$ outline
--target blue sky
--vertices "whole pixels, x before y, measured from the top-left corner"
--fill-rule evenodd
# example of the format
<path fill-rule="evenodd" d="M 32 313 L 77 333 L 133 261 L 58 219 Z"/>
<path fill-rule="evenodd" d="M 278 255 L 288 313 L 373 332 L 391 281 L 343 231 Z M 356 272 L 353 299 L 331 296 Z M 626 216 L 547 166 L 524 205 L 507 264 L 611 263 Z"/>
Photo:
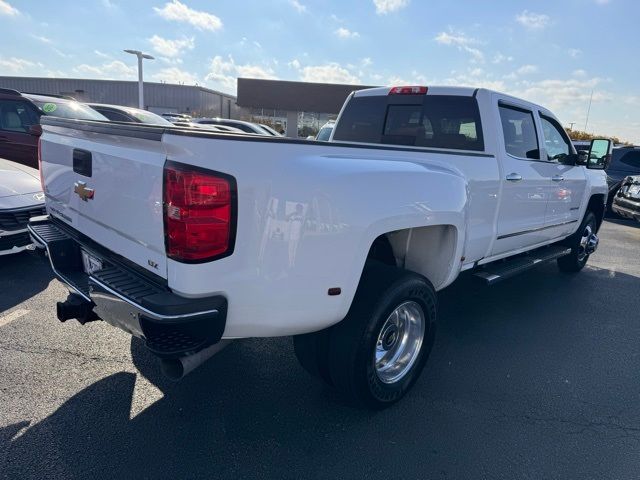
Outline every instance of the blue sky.
<path fill-rule="evenodd" d="M 122 52 L 124 48 L 145 50 L 157 58 L 145 63 L 145 80 L 193 83 L 235 94 L 235 80 L 237 76 L 376 85 L 407 84 L 444 84 L 486 86 L 539 102 L 555 111 L 565 125 L 576 121 L 576 128 L 583 129 L 592 90 L 593 102 L 587 130 L 612 135 L 640 143 L 640 63 L 637 59 L 640 2 L 632 0 L 493 1 L 461 0 L 258 0 L 91 0 L 77 1 L 0 0 L 0 75 L 14 75 L 136 79 L 135 58 Z"/>

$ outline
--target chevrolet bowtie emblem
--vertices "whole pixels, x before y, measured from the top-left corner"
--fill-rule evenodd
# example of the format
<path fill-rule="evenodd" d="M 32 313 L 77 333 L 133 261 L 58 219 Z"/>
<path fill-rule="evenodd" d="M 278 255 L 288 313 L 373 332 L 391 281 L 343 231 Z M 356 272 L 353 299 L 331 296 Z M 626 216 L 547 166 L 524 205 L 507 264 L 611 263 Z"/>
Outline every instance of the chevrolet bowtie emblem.
<path fill-rule="evenodd" d="M 74 185 L 74 192 L 85 202 L 94 197 L 94 189 L 87 188 L 85 182 L 77 181 Z"/>

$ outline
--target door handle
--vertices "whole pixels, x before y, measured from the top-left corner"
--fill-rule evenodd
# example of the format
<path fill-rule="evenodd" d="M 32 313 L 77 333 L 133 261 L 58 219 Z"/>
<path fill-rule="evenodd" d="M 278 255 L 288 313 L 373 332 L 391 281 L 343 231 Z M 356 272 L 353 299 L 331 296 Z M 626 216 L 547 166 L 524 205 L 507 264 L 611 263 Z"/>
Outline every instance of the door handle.
<path fill-rule="evenodd" d="M 556 175 L 552 177 L 552 181 L 556 182 L 560 182 L 564 180 L 564 177 L 561 175 Z"/>
<path fill-rule="evenodd" d="M 515 182 L 521 181 L 523 179 L 521 175 L 517 173 L 511 173 L 506 176 L 506 180 L 508 181 Z"/>

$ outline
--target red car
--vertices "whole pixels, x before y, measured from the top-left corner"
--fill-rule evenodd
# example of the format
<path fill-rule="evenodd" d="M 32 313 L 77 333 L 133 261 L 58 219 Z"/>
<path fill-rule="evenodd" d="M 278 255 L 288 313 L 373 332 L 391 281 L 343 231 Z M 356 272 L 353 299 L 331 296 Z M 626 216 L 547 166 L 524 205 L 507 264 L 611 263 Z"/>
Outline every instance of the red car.
<path fill-rule="evenodd" d="M 21 93 L 10 89 L 0 88 L 0 157 L 11 160 L 33 168 L 38 168 L 37 152 L 38 138 L 41 132 L 39 124 L 41 115 L 49 115 L 67 118 L 108 121 L 104 116 L 87 106 L 67 97 Z"/>

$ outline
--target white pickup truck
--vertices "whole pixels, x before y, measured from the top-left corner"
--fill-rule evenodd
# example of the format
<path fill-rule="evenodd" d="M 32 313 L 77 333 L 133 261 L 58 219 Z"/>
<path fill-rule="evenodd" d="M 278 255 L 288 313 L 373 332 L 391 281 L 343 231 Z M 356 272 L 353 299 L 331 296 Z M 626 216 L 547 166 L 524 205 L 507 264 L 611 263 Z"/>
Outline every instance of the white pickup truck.
<path fill-rule="evenodd" d="M 171 376 L 178 378 L 214 354 L 227 340 L 250 337 L 293 336 L 296 355 L 305 369 L 367 407 L 380 408 L 395 402 L 410 388 L 424 367 L 432 344 L 437 311 L 436 292 L 450 285 L 462 271 L 470 270 L 489 285 L 547 260 L 556 260 L 561 271 L 578 272 L 596 248 L 607 195 L 604 167 L 612 146 L 608 140 L 594 140 L 589 154 L 576 152 L 559 121 L 544 107 L 486 89 L 439 87 L 396 87 L 361 90 L 347 98 L 329 143 L 117 123 L 44 118 L 40 165 L 48 216 L 30 222 L 33 241 L 47 249 L 52 269 L 73 293 L 57 306 L 59 320 L 77 318 L 80 322 L 101 319 L 143 339 Z"/>

